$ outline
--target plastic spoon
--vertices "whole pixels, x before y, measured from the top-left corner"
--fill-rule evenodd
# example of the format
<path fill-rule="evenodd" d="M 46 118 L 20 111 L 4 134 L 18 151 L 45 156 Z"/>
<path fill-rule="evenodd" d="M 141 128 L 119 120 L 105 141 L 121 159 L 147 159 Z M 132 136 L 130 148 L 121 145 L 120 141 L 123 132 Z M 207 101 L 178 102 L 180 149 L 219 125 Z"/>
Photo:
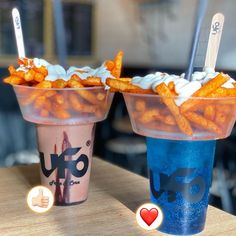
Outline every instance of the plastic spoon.
<path fill-rule="evenodd" d="M 207 51 L 205 60 L 204 71 L 214 71 L 215 69 L 218 53 L 222 35 L 224 23 L 224 16 L 222 13 L 218 13 L 213 16 L 212 20 L 210 33 L 208 43 Z"/>
<path fill-rule="evenodd" d="M 25 50 L 23 36 L 21 24 L 21 21 L 19 12 L 17 8 L 13 8 L 12 12 L 12 16 L 13 20 L 15 34 L 19 58 L 24 58 L 25 56 Z"/>

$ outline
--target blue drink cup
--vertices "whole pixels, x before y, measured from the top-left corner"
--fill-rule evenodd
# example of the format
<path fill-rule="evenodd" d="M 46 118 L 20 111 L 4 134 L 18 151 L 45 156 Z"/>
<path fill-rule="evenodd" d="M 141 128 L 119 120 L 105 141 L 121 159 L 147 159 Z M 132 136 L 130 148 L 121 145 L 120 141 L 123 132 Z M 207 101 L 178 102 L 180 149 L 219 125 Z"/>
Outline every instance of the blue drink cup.
<path fill-rule="evenodd" d="M 190 235 L 200 233 L 204 228 L 208 203 L 209 189 L 211 185 L 215 148 L 216 141 L 186 141 L 168 140 L 152 138 L 147 137 L 147 151 L 148 165 L 150 177 L 150 193 L 151 201 L 162 209 L 164 217 L 163 222 L 159 229 L 162 232 L 175 235 Z"/>

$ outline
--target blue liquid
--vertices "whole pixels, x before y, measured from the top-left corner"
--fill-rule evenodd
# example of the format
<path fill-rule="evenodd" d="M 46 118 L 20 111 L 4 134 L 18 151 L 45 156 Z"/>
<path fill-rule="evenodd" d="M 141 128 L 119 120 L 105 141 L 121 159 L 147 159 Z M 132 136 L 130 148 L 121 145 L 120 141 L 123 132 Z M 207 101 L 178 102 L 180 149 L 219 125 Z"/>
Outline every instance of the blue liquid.
<path fill-rule="evenodd" d="M 184 141 L 166 140 L 151 138 L 147 138 L 147 153 L 149 172 L 150 176 L 151 202 L 158 205 L 162 209 L 164 216 L 163 222 L 158 230 L 169 234 L 178 235 L 190 235 L 200 233 L 204 228 L 208 203 L 209 189 L 211 185 L 213 164 L 214 160 L 215 148 L 216 141 Z"/>

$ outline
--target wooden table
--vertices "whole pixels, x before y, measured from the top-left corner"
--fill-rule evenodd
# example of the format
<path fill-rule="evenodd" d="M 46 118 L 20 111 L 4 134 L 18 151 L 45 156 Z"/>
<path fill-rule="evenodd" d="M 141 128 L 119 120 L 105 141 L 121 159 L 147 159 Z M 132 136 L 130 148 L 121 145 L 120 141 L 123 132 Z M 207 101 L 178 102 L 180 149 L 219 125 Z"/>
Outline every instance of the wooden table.
<path fill-rule="evenodd" d="M 39 165 L 22 166 L 11 168 L 4 168 L 0 169 L 0 235 L 6 236 L 11 235 L 23 236 L 27 235 L 58 236 L 62 235 L 71 236 L 77 235 L 82 236 L 107 236 L 105 235 L 114 236 L 165 235 L 155 231 L 145 231 L 136 224 L 135 215 L 136 209 L 142 204 L 148 201 L 148 180 L 94 157 L 90 189 L 89 198 L 84 204 L 67 207 L 61 207 L 55 206 L 49 212 L 42 214 L 38 214 L 31 211 L 26 204 L 26 197 L 28 192 L 32 187 L 40 184 L 39 175 Z M 210 206 L 208 210 L 206 229 L 201 235 L 224 235 L 231 236 L 236 235 L 236 217 Z"/>

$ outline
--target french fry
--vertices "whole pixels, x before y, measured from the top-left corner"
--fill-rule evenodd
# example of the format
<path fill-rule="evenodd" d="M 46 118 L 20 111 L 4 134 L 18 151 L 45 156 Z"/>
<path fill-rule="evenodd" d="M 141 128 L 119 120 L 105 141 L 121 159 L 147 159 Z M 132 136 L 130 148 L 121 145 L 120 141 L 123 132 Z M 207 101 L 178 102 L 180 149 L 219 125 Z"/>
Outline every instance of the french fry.
<path fill-rule="evenodd" d="M 40 112 L 40 116 L 43 117 L 48 117 L 49 115 L 49 111 L 46 109 L 42 109 Z"/>
<path fill-rule="evenodd" d="M 69 100 L 71 104 L 71 107 L 76 111 L 88 113 L 95 113 L 97 108 L 95 106 L 91 105 L 89 105 L 81 103 L 77 95 L 72 93 L 70 94 L 69 95 Z"/>
<path fill-rule="evenodd" d="M 163 122 L 168 125 L 176 125 L 176 122 L 173 116 L 172 115 L 168 115 L 164 117 Z"/>
<path fill-rule="evenodd" d="M 215 119 L 216 109 L 214 105 L 207 105 L 204 110 L 204 117 L 209 120 L 213 121 Z"/>
<path fill-rule="evenodd" d="M 25 72 L 20 70 L 17 71 L 17 70 L 12 74 L 19 77 L 24 78 Z"/>
<path fill-rule="evenodd" d="M 83 88 L 84 87 L 77 79 L 77 78 L 72 76 L 72 78 L 67 82 L 67 86 L 70 88 Z"/>
<path fill-rule="evenodd" d="M 45 103 L 46 99 L 46 97 L 44 96 L 38 96 L 35 100 L 34 104 L 34 108 L 37 109 L 39 109 L 43 107 Z"/>
<path fill-rule="evenodd" d="M 173 91 L 174 89 L 175 91 L 175 85 L 173 81 L 172 81 L 168 83 L 168 86 L 169 90 Z"/>
<path fill-rule="evenodd" d="M 33 103 L 37 97 L 43 95 L 43 92 L 41 90 L 37 90 L 32 92 L 28 95 L 30 96 L 26 96 L 21 100 L 21 104 L 25 106 L 29 105 Z"/>
<path fill-rule="evenodd" d="M 217 104 L 216 107 L 217 112 L 222 112 L 228 115 L 232 112 L 233 107 L 230 105 L 223 104 L 221 105 L 222 104 Z"/>
<path fill-rule="evenodd" d="M 14 85 L 20 85 L 26 82 L 25 81 L 23 78 L 13 75 L 10 76 L 3 79 L 4 84 L 5 83 L 8 83 Z"/>
<path fill-rule="evenodd" d="M 179 108 L 175 103 L 174 98 L 173 100 L 172 94 L 168 87 L 164 84 L 166 83 L 160 83 L 162 84 L 158 85 L 155 89 L 157 93 L 161 96 L 164 103 L 170 111 L 172 115 L 173 115 L 180 130 L 185 134 L 189 136 L 191 136 L 193 133 L 191 126 L 187 119 L 180 113 Z"/>
<path fill-rule="evenodd" d="M 8 68 L 8 70 L 11 76 L 12 75 L 16 72 L 16 69 L 13 67 L 15 66 L 10 65 Z"/>
<path fill-rule="evenodd" d="M 63 119 L 68 119 L 72 116 L 68 113 L 69 112 L 64 109 L 54 109 L 53 108 L 52 113 L 56 118 Z"/>
<path fill-rule="evenodd" d="M 75 91 L 77 93 L 85 100 L 89 102 L 94 105 L 101 105 L 101 101 L 97 100 L 96 95 L 91 92 L 84 89 L 79 89 Z"/>
<path fill-rule="evenodd" d="M 100 77 L 88 77 L 88 78 L 84 80 L 80 80 L 81 84 L 83 84 L 85 86 L 103 86 L 103 84 Z"/>
<path fill-rule="evenodd" d="M 104 64 L 107 69 L 107 70 L 112 71 L 112 70 L 114 67 L 115 63 L 113 62 L 114 61 L 108 60 L 104 62 Z"/>
<path fill-rule="evenodd" d="M 33 69 L 31 69 L 25 73 L 24 76 L 25 81 L 30 82 L 28 81 L 33 81 L 34 79 L 34 77 L 36 73 Z"/>
<path fill-rule="evenodd" d="M 146 105 L 145 101 L 144 101 L 140 99 L 141 100 L 137 100 L 135 104 L 135 110 L 139 112 L 144 112 L 146 109 Z"/>
<path fill-rule="evenodd" d="M 61 79 L 58 79 L 52 82 L 52 87 L 55 88 L 61 88 L 59 89 L 64 88 L 67 86 L 67 82 L 65 80 Z"/>
<path fill-rule="evenodd" d="M 207 96 L 212 98 L 217 97 L 215 98 L 220 97 L 236 97 L 236 88 L 225 88 L 221 87 L 217 89 L 209 95 Z"/>
<path fill-rule="evenodd" d="M 215 119 L 215 123 L 220 126 L 222 127 L 226 125 L 224 124 L 226 124 L 228 119 L 227 118 L 227 114 L 225 114 L 225 113 L 221 111 L 220 113 L 219 110 L 216 114 Z"/>
<path fill-rule="evenodd" d="M 154 121 L 148 124 L 148 128 L 154 130 L 168 132 L 178 132 L 178 128 L 177 126 L 173 126 L 162 123 L 164 122 L 158 121 Z M 145 125 L 146 127 L 146 124 Z"/>
<path fill-rule="evenodd" d="M 44 88 L 42 89 L 52 88 L 52 83 L 49 81 L 44 80 L 44 81 L 41 82 L 36 85 L 37 88 Z"/>
<path fill-rule="evenodd" d="M 96 96 L 97 100 L 102 101 L 104 101 L 106 97 L 106 94 L 104 93 L 99 92 Z"/>
<path fill-rule="evenodd" d="M 39 73 L 43 75 L 44 75 L 44 77 L 48 75 L 48 72 L 46 67 L 44 66 L 42 66 L 38 68 L 36 67 L 33 68 L 35 72 Z"/>
<path fill-rule="evenodd" d="M 144 124 L 149 123 L 155 120 L 159 120 L 161 121 L 163 117 L 161 115 L 158 109 L 154 108 L 156 109 L 147 110 L 143 113 L 139 119 L 140 122 Z"/>
<path fill-rule="evenodd" d="M 221 73 L 216 76 L 216 77 L 209 81 L 205 84 L 198 90 L 191 96 L 193 97 L 207 97 L 229 80 L 231 78 L 227 75 L 223 75 L 225 74 Z M 190 99 L 186 101 L 180 106 L 181 113 L 185 113 L 185 112 L 190 110 L 196 106 L 200 103 L 202 102 L 197 99 Z"/>
<path fill-rule="evenodd" d="M 54 90 L 49 90 L 45 92 L 44 95 L 46 98 L 49 98 L 55 95 L 56 94 L 58 93 Z"/>
<path fill-rule="evenodd" d="M 43 108 L 48 111 L 52 110 L 52 104 L 50 100 L 48 99 L 47 99 L 44 101 Z"/>
<path fill-rule="evenodd" d="M 222 136 L 223 134 L 222 130 L 212 121 L 207 119 L 200 115 L 194 112 L 187 112 L 186 111 L 185 116 L 190 122 L 194 123 L 208 131 L 216 133 L 218 135 Z"/>
<path fill-rule="evenodd" d="M 64 104 L 65 101 L 63 95 L 59 94 L 56 94 L 53 98 L 55 102 L 56 103 L 60 105 Z"/>
<path fill-rule="evenodd" d="M 122 51 L 119 51 L 116 56 L 114 60 L 114 66 L 111 72 L 111 73 L 115 78 L 119 78 L 121 74 L 122 63 L 123 53 Z"/>
<path fill-rule="evenodd" d="M 118 78 L 118 80 L 125 82 L 131 82 L 132 78 L 125 78 L 121 77 L 123 78 Z"/>
<path fill-rule="evenodd" d="M 153 91 L 150 89 L 143 89 L 137 86 L 136 86 L 124 81 L 116 79 L 107 78 L 106 83 L 109 86 L 116 91 L 125 92 L 135 93 L 146 94 L 153 94 Z"/>
<path fill-rule="evenodd" d="M 34 76 L 34 80 L 37 82 L 39 82 L 39 83 L 43 81 L 45 77 L 42 73 L 36 72 Z"/>
<path fill-rule="evenodd" d="M 18 58 L 17 62 L 18 62 L 19 65 L 30 66 L 34 65 L 33 64 L 33 60 L 28 58 Z"/>

